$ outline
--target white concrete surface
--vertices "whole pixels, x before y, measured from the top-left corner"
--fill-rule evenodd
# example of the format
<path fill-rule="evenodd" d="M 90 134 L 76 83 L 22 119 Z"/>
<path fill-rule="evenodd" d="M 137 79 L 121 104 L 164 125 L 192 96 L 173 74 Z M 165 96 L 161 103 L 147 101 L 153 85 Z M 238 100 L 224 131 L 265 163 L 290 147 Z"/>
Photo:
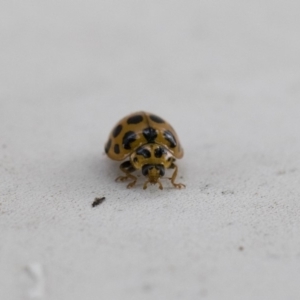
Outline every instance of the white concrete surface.
<path fill-rule="evenodd" d="M 163 299 L 300 300 L 300 35 L 299 2 L 290 0 L 216 1 L 71 1 L 9 1 L 1 3 L 0 16 L 0 276 L 0 300 L 36 299 L 49 300 L 120 300 Z M 181 181 L 187 184 L 186 190 L 174 190 L 166 180 L 164 192 L 152 187 L 143 192 L 141 180 L 134 190 L 127 190 L 124 184 L 114 182 L 119 166 L 103 157 L 103 146 L 112 127 L 125 114 L 142 109 L 155 112 L 170 121 L 177 130 L 185 150 L 185 158 L 179 162 Z M 105 195 L 107 201 L 95 208 L 91 207 L 92 199 Z"/>

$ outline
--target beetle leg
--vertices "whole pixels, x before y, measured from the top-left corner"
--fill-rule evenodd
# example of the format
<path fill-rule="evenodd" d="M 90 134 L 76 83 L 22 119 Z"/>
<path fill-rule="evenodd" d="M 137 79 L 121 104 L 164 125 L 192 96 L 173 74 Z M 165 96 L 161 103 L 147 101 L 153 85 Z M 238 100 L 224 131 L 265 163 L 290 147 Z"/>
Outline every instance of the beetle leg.
<path fill-rule="evenodd" d="M 178 170 L 177 164 L 176 166 L 173 162 L 172 165 L 170 167 L 171 169 L 175 169 L 171 178 L 168 179 L 172 181 L 171 182 L 175 188 L 182 189 L 180 188 L 187 187 L 184 184 L 180 183 L 175 183 L 175 180 L 177 176 Z"/>
<path fill-rule="evenodd" d="M 147 186 L 150 181 L 148 180 L 146 181 L 145 182 L 143 188 L 144 190 L 147 189 Z"/>
<path fill-rule="evenodd" d="M 163 190 L 163 187 L 160 181 L 157 181 L 157 182 L 159 185 L 159 189 Z"/>
<path fill-rule="evenodd" d="M 132 165 L 130 161 L 124 161 L 120 166 L 120 170 L 126 174 L 126 176 L 120 176 L 115 179 L 115 181 L 120 181 L 122 182 L 128 179 L 132 179 L 133 181 L 127 185 L 127 188 L 131 188 L 136 184 L 137 178 L 137 177 L 129 173 L 135 171 L 135 169 Z"/>

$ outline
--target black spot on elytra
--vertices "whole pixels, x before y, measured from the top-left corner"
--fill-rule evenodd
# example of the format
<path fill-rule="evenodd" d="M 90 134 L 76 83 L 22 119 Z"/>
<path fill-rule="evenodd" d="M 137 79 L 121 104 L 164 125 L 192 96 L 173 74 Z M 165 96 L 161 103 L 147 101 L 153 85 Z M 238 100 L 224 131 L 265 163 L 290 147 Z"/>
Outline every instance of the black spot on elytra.
<path fill-rule="evenodd" d="M 167 130 L 164 132 L 164 136 L 166 140 L 170 143 L 170 147 L 173 148 L 175 148 L 177 146 L 177 142 L 175 137 L 174 136 L 171 131 Z"/>
<path fill-rule="evenodd" d="M 123 137 L 122 143 L 124 148 L 128 150 L 132 149 L 130 144 L 136 140 L 136 136 L 135 132 L 131 131 L 129 131 L 125 133 Z"/>
<path fill-rule="evenodd" d="M 141 155 L 145 158 L 150 158 L 151 156 L 151 152 L 149 150 L 142 147 L 140 147 L 140 148 L 136 150 L 136 153 L 139 155 Z"/>
<path fill-rule="evenodd" d="M 108 153 L 111 146 L 112 141 L 111 140 L 110 138 L 105 146 L 105 152 Z"/>
<path fill-rule="evenodd" d="M 148 143 L 153 143 L 157 137 L 157 133 L 155 129 L 151 127 L 150 127 L 143 129 L 143 134 L 146 139 Z"/>
<path fill-rule="evenodd" d="M 113 133 L 112 133 L 114 138 L 115 138 L 119 135 L 122 130 L 123 126 L 119 124 L 120 125 L 118 125 L 114 128 Z"/>
<path fill-rule="evenodd" d="M 143 121 L 143 116 L 141 115 L 136 115 L 131 117 L 127 120 L 127 124 L 137 124 Z"/>
<path fill-rule="evenodd" d="M 115 144 L 114 147 L 114 151 L 117 155 L 118 154 L 120 153 L 120 149 L 119 144 Z"/>
<path fill-rule="evenodd" d="M 157 148 L 156 148 L 154 152 L 155 157 L 157 158 L 161 158 L 164 153 L 165 153 L 165 149 L 161 147 Z"/>
<path fill-rule="evenodd" d="M 165 123 L 165 121 L 161 118 L 155 115 L 151 114 L 150 116 L 149 114 L 150 119 L 155 122 L 158 123 Z"/>

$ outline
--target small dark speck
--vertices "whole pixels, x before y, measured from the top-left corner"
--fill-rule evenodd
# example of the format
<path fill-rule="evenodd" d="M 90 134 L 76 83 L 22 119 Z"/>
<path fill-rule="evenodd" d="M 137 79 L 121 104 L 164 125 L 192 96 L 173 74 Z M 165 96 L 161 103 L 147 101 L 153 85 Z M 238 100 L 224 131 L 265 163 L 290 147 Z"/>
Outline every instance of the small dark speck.
<path fill-rule="evenodd" d="M 102 198 L 95 198 L 93 204 L 92 202 L 92 207 L 94 207 L 100 205 L 102 202 L 103 204 L 103 201 L 107 198 L 104 197 L 100 197 Z"/>
<path fill-rule="evenodd" d="M 243 251 L 244 249 L 243 245 L 242 247 L 241 245 L 239 248 L 239 251 Z"/>

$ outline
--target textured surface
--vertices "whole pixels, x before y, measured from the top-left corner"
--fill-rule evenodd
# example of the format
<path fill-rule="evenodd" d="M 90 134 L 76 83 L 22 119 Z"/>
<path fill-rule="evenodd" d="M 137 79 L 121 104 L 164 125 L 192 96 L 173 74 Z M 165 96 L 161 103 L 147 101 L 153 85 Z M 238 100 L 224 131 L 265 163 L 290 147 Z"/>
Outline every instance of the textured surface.
<path fill-rule="evenodd" d="M 15 1 L 1 5 L 0 16 L 0 257 L 0 298 L 4 300 L 34 299 L 57 300 L 106 299 L 119 300 L 162 299 L 295 300 L 300 298 L 300 133 L 300 37 L 299 1 L 86 1 L 82 4 L 64 0 L 59 2 Z M 114 178 L 119 174 L 118 165 L 103 156 L 103 146 L 113 125 L 126 114 L 141 109 L 159 114 L 174 124 L 185 150 L 185 157 L 179 162 L 181 181 L 187 184 L 187 190 L 174 190 L 165 182 L 166 190 L 160 191 L 154 186 L 143 192 L 141 181 L 134 190 L 127 190 L 124 183 L 115 183 Z M 99 206 L 91 208 L 94 198 L 103 196 L 107 199 Z"/>

